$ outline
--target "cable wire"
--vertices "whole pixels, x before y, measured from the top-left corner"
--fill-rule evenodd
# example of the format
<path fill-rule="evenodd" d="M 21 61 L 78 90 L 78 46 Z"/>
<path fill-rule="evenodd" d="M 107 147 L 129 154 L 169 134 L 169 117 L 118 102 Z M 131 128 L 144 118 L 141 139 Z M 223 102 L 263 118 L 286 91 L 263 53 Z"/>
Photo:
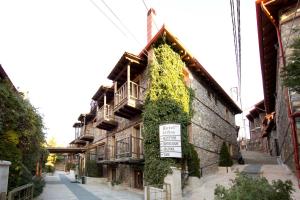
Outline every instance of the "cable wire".
<path fill-rule="evenodd" d="M 128 38 L 127 34 L 121 29 L 120 28 L 116 23 L 112 20 L 111 19 L 97 4 L 92 0 L 89 1 L 97 8 L 98 12 L 99 11 L 114 25 L 124 36 Z"/>
<path fill-rule="evenodd" d="M 102 2 L 106 7 L 114 16 L 125 29 L 138 44 L 142 46 L 142 44 L 138 41 L 134 35 L 127 27 L 122 21 L 109 6 L 104 0 L 101 0 Z M 97 9 L 100 12 L 118 29 L 127 39 L 128 37 L 128 36 L 119 26 L 119 25 L 114 22 L 94 1 L 95 0 L 90 0 L 90 1 Z M 143 49 L 142 54 L 143 54 L 147 57 L 149 52 L 145 49 Z"/>
<path fill-rule="evenodd" d="M 142 46 L 141 42 L 136 38 L 136 37 L 130 30 L 122 21 L 118 16 L 107 3 L 103 0 L 100 1 L 105 5 L 105 6 L 113 15 L 118 21 L 122 26 L 130 35 L 138 44 Z"/>

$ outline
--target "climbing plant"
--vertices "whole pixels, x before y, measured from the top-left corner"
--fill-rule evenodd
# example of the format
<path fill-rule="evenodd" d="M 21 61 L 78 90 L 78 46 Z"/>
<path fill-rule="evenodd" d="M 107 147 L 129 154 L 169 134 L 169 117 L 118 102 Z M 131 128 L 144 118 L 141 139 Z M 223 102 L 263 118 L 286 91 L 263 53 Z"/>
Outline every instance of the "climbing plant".
<path fill-rule="evenodd" d="M 143 134 L 144 142 L 145 162 L 144 173 L 145 181 L 150 185 L 162 186 L 165 176 L 171 172 L 170 166 L 179 165 L 185 161 L 191 161 L 194 157 L 190 156 L 191 152 L 195 151 L 188 142 L 187 127 L 190 122 L 192 114 L 191 104 L 193 93 L 184 83 L 183 70 L 185 63 L 181 60 L 180 55 L 173 50 L 166 42 L 161 41 L 153 46 L 153 57 L 148 67 L 149 83 L 147 91 L 143 115 L 144 129 Z M 181 131 L 183 158 L 183 160 L 171 158 L 160 158 L 159 129 L 159 124 L 168 122 L 181 123 Z M 195 171 L 199 170 L 199 161 L 196 167 Z"/>
<path fill-rule="evenodd" d="M 43 126 L 42 119 L 35 108 L 31 105 L 29 101 L 24 99 L 21 94 L 14 90 L 6 80 L 0 80 L 0 153 L 0 160 L 7 160 L 12 162 L 10 167 L 8 188 L 9 190 L 13 188 L 32 181 L 32 177 L 35 173 L 36 162 L 42 158 L 47 153 L 43 146 L 44 140 Z"/>
<path fill-rule="evenodd" d="M 293 91 L 300 93 L 300 39 L 298 36 L 294 41 L 291 46 L 292 49 L 292 53 L 288 60 L 287 65 L 282 69 L 281 74 L 282 82 L 284 86 L 288 87 Z"/>

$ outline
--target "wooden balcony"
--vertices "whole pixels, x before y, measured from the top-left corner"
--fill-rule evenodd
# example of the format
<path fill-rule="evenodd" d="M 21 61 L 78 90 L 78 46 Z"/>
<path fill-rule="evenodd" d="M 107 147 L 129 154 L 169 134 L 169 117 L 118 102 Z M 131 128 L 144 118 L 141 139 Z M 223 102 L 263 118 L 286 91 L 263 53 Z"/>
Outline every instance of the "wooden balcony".
<path fill-rule="evenodd" d="M 115 89 L 114 104 L 114 113 L 115 115 L 129 119 L 133 118 L 137 115 L 141 114 L 142 110 L 143 100 L 143 88 L 138 85 L 137 83 L 130 81 L 129 84 L 126 81 L 119 89 Z"/>
<path fill-rule="evenodd" d="M 116 157 L 116 162 L 125 163 L 136 163 L 141 162 L 144 160 L 144 156 L 143 139 L 131 136 L 128 137 L 121 140 L 116 141 L 116 152 L 115 159 Z"/>
<path fill-rule="evenodd" d="M 114 145 L 110 145 L 107 144 L 97 147 L 97 153 L 96 162 L 102 164 L 107 164 L 114 163 L 115 161 L 115 150 Z"/>
<path fill-rule="evenodd" d="M 94 140 L 94 136 L 93 131 L 92 129 L 86 129 L 84 125 L 81 130 L 79 139 L 85 141 L 92 142 Z"/>
<path fill-rule="evenodd" d="M 130 136 L 115 142 L 115 145 L 103 145 L 98 147 L 97 150 L 97 163 L 107 164 L 124 163 L 138 163 L 144 161 L 144 154 L 143 141 L 141 138 L 137 138 L 132 136 Z"/>
<path fill-rule="evenodd" d="M 115 119 L 113 111 L 113 106 L 106 104 L 104 104 L 102 108 L 100 108 L 97 114 L 97 128 L 106 130 L 110 131 L 117 127 L 117 121 Z"/>

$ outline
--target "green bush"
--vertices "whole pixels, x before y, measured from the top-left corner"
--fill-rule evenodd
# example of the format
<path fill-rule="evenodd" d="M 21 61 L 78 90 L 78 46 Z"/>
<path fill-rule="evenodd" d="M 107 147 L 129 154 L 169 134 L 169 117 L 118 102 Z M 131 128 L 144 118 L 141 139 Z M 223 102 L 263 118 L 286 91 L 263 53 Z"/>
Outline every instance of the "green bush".
<path fill-rule="evenodd" d="M 189 176 L 193 176 L 201 178 L 200 177 L 200 170 L 199 172 L 200 166 L 200 158 L 199 160 L 197 152 L 194 148 L 192 144 L 189 144 L 190 154 L 190 155 L 187 160 L 187 164 L 188 168 Z"/>
<path fill-rule="evenodd" d="M 41 177 L 34 176 L 32 179 L 34 186 L 34 197 L 38 196 L 39 195 L 43 192 L 43 188 L 45 185 L 45 180 Z"/>
<path fill-rule="evenodd" d="M 23 98 L 23 96 L 12 87 L 8 81 L 4 80 L 0 80 L 0 160 L 6 160 L 11 161 L 11 165 L 9 169 L 8 191 L 17 187 L 31 182 L 33 176 L 36 172 L 36 163 L 41 160 L 43 165 L 46 151 L 43 145 L 45 141 L 45 136 L 43 130 L 44 128 L 42 118 L 37 109 L 33 107 L 29 101 Z"/>
<path fill-rule="evenodd" d="M 228 150 L 228 148 L 225 142 L 223 142 L 220 153 L 219 162 L 219 166 L 228 167 L 228 166 L 232 166 L 233 164 L 233 162 Z"/>
<path fill-rule="evenodd" d="M 46 165 L 45 168 L 47 173 L 53 173 L 55 171 L 55 167 L 51 165 Z"/>
<path fill-rule="evenodd" d="M 66 171 L 75 170 L 76 164 L 71 162 L 67 162 L 65 167 L 66 169 Z"/>
<path fill-rule="evenodd" d="M 99 166 L 98 168 L 97 164 L 95 160 L 89 160 L 86 162 L 86 166 L 87 176 L 92 177 L 99 177 L 100 175 Z"/>
<path fill-rule="evenodd" d="M 237 177 L 232 181 L 233 185 L 228 190 L 224 186 L 218 185 L 214 192 L 215 196 L 215 200 L 290 200 L 292 199 L 291 195 L 294 190 L 292 183 L 290 180 L 284 182 L 280 180 L 272 181 L 272 184 L 269 183 L 266 178 L 262 177 L 263 178 L 253 178 L 242 173 L 237 175 Z"/>

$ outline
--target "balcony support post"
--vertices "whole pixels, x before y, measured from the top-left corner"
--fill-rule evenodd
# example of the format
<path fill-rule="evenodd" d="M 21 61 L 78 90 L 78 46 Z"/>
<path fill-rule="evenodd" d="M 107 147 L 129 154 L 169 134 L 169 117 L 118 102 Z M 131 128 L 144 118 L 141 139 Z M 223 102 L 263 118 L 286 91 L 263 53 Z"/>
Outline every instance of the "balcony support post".
<path fill-rule="evenodd" d="M 127 66 L 127 97 L 129 101 L 130 98 L 130 62 Z"/>
<path fill-rule="evenodd" d="M 114 84 L 114 102 L 116 107 L 117 101 L 118 103 L 117 98 L 119 98 L 117 95 L 117 82 L 116 81 L 112 84 Z"/>
<path fill-rule="evenodd" d="M 106 119 L 107 112 L 108 112 L 106 108 L 106 93 L 104 93 L 104 100 L 103 109 L 104 107 L 103 112 L 103 118 Z"/>
<path fill-rule="evenodd" d="M 132 144 L 132 139 L 133 139 L 131 135 L 130 134 L 129 141 L 129 157 L 132 157 L 132 151 L 133 153 Z"/>

